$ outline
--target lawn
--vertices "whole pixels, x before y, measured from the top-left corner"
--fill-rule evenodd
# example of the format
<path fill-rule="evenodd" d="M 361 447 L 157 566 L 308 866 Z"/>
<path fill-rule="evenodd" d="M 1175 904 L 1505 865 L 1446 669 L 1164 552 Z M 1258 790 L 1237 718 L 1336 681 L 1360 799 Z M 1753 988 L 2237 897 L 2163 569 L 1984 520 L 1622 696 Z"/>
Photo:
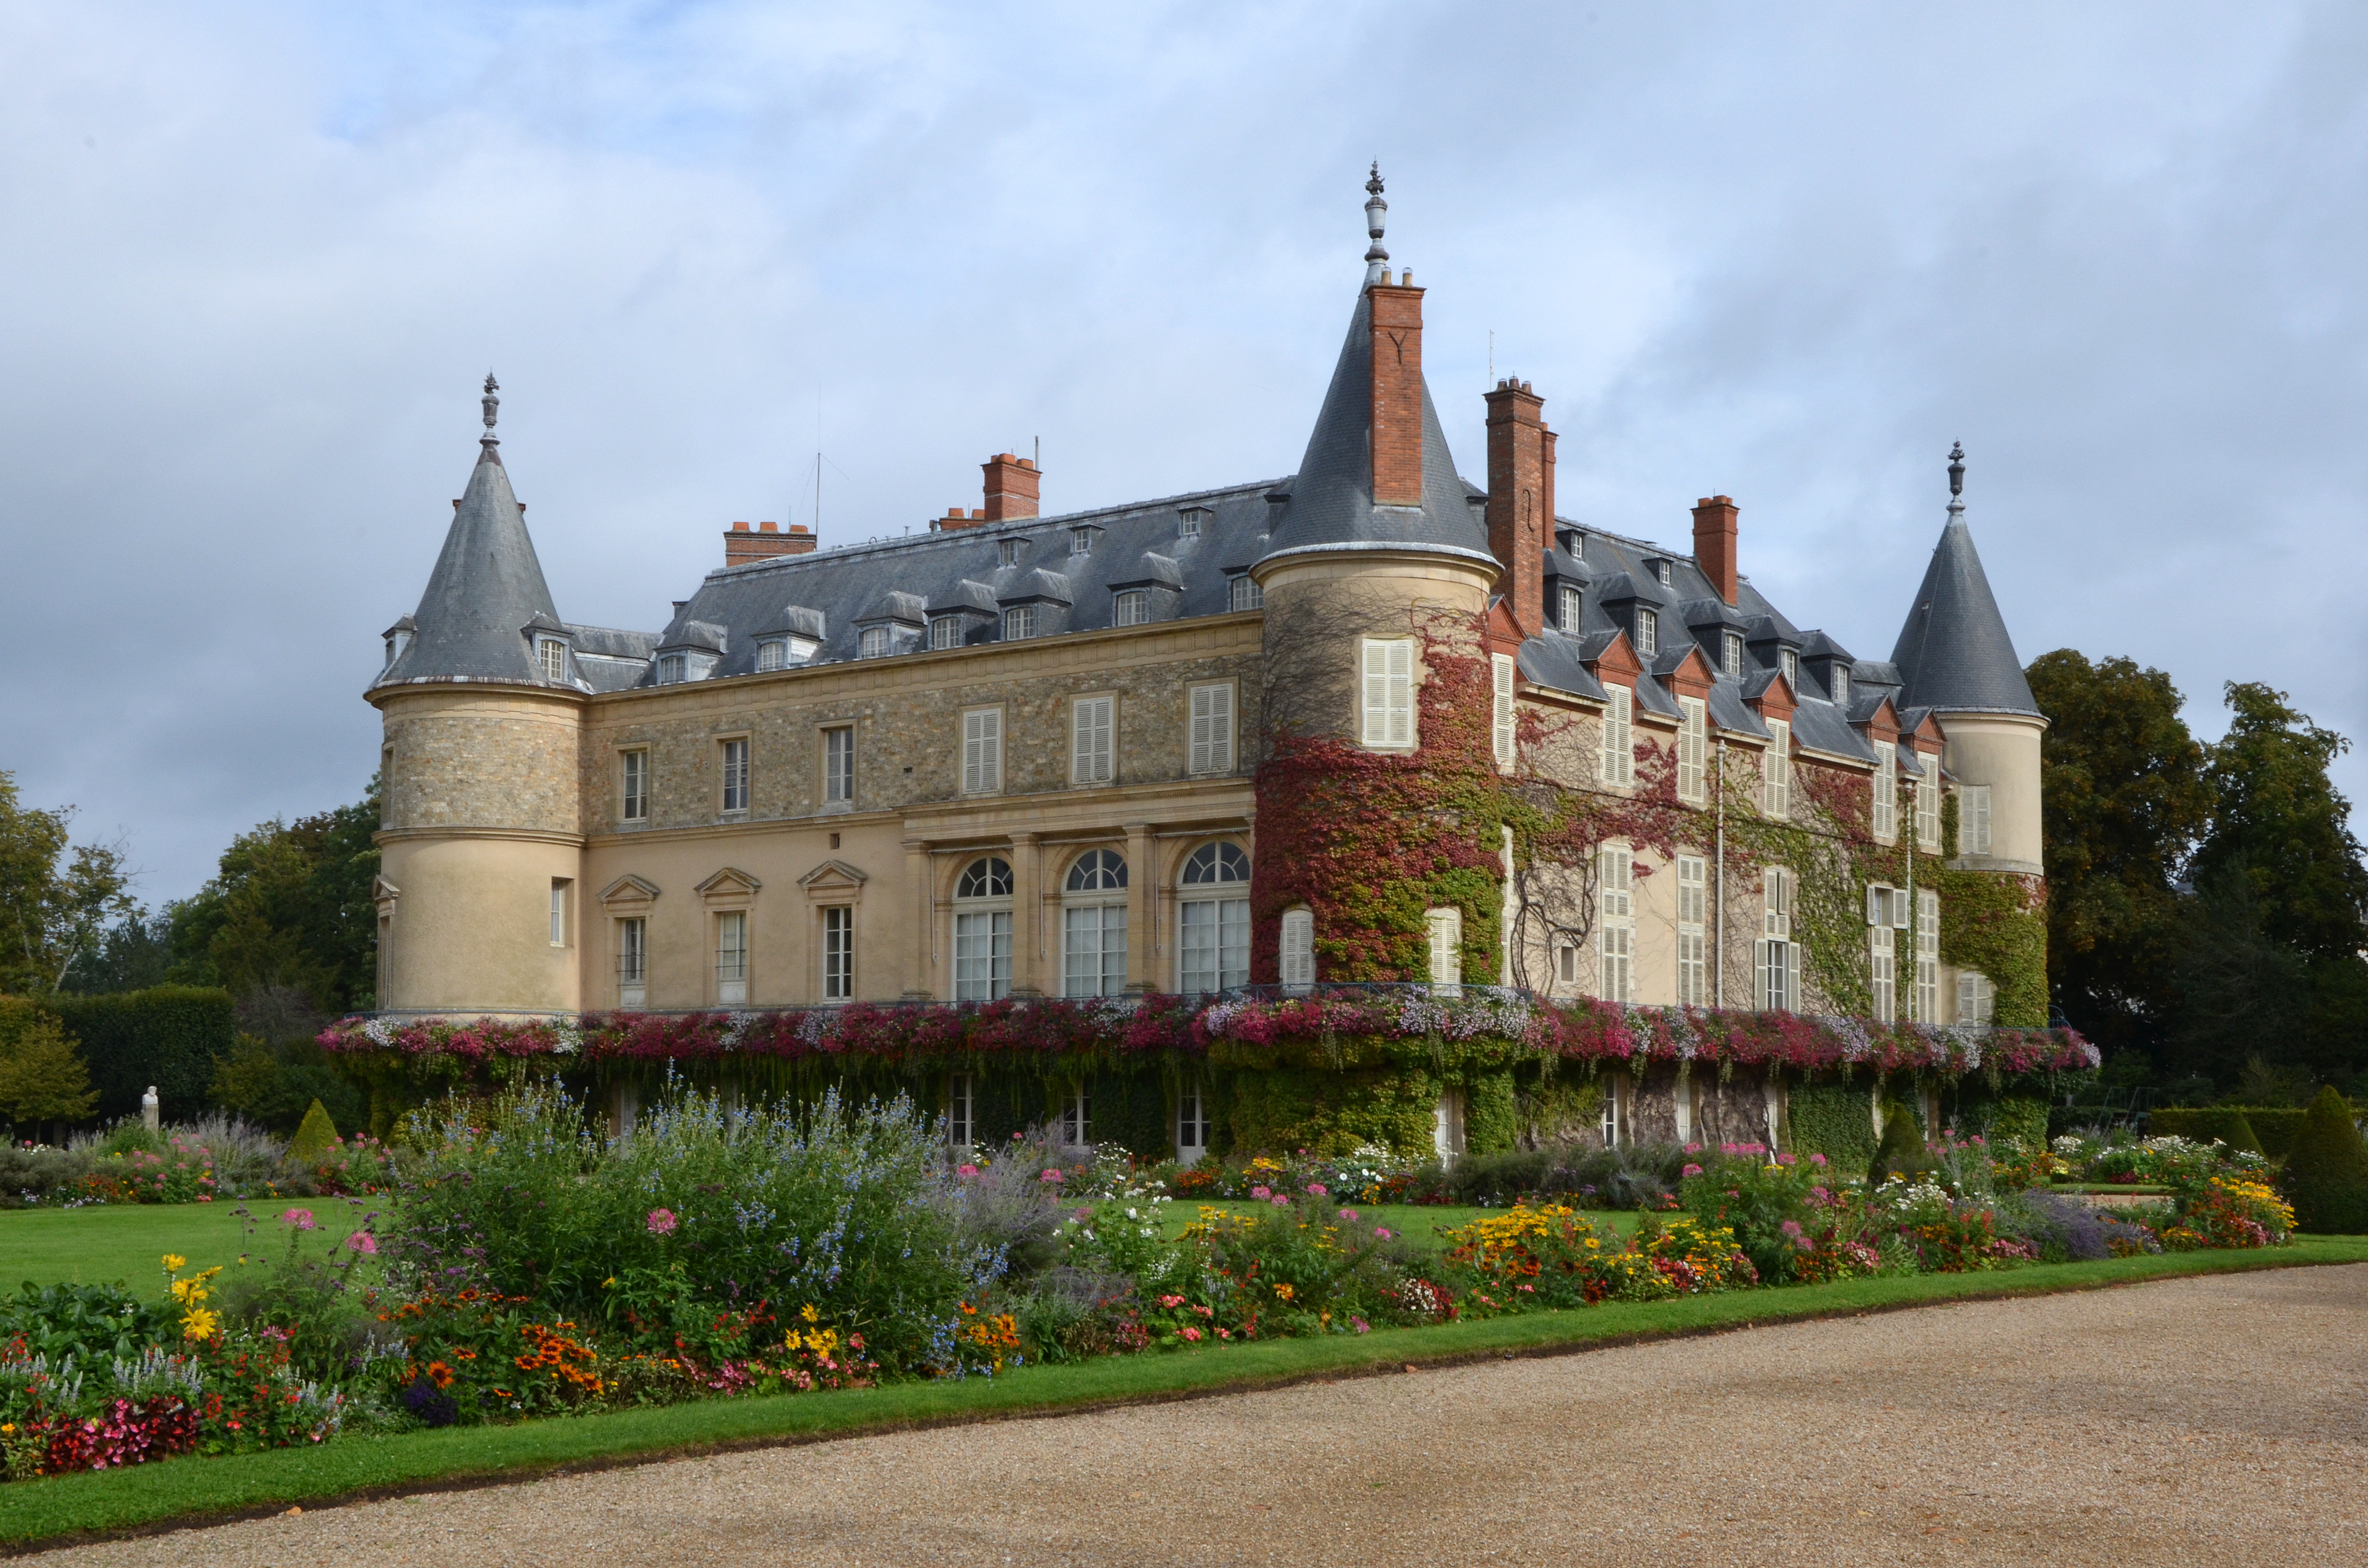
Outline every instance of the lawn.
<path fill-rule="evenodd" d="M 276 1217 L 290 1207 L 314 1211 L 323 1228 L 342 1233 L 359 1227 L 359 1218 L 379 1207 L 378 1201 L 324 1198 L 162 1205 L 117 1205 L 0 1211 L 0 1292 L 13 1293 L 20 1282 L 124 1283 L 144 1293 L 164 1293 L 160 1259 L 167 1252 L 185 1256 L 195 1269 L 231 1265 L 251 1245 L 240 1209 L 251 1210 L 258 1222 L 257 1243 L 276 1247 L 286 1236 Z"/>
<path fill-rule="evenodd" d="M 496 1426 L 455 1427 L 219 1459 L 184 1459 L 121 1471 L 0 1484 L 0 1543 L 17 1547 L 85 1532 L 280 1510 L 364 1492 L 498 1478 L 525 1479 L 560 1466 L 792 1443 L 939 1424 L 971 1422 L 1392 1370 L 1403 1366 L 1567 1352 L 1637 1340 L 1948 1301 L 2136 1284 L 2167 1278 L 2306 1265 L 2368 1263 L 2368 1237 L 2307 1237 L 2284 1249 L 2173 1254 L 1970 1274 L 1888 1278 L 1532 1313 L 1434 1327 L 1230 1346 L 1220 1349 L 1099 1358 L 1080 1365 L 1030 1369 L 990 1380 L 909 1383 L 844 1392 L 729 1399 Z"/>

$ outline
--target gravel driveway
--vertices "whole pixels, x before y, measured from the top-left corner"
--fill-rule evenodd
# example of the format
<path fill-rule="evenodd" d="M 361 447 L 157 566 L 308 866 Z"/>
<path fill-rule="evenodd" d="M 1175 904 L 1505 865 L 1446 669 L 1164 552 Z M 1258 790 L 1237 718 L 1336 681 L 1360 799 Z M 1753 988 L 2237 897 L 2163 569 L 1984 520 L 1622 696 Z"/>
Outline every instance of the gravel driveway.
<path fill-rule="evenodd" d="M 1081 1564 L 1804 1563 L 2321 1564 L 2368 1562 L 2368 1265 L 2286 1270 L 1731 1333 L 1713 1337 L 1124 1410 L 766 1450 L 336 1509 L 57 1552 L 43 1564 L 468 1564 L 861 1563 Z"/>

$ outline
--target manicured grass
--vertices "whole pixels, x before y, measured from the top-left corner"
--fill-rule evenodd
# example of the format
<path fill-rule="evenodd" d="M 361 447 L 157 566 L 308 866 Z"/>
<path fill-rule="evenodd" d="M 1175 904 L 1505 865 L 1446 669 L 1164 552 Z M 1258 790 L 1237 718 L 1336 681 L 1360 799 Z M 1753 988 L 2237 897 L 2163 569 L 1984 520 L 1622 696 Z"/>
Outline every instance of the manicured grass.
<path fill-rule="evenodd" d="M 124 1283 L 142 1294 L 164 1294 L 160 1258 L 168 1251 L 188 1258 L 192 1269 L 231 1265 L 252 1245 L 275 1248 L 284 1245 L 287 1233 L 276 1218 L 289 1208 L 306 1208 L 317 1216 L 322 1234 L 344 1235 L 359 1227 L 362 1216 L 383 1210 L 382 1199 L 220 1199 L 205 1204 L 97 1206 L 76 1209 L 40 1209 L 0 1211 L 0 1293 L 13 1293 L 20 1283 Z M 255 1215 L 256 1233 L 252 1244 L 238 1211 L 243 1206 Z"/>
<path fill-rule="evenodd" d="M 612 1462 L 1246 1390 L 1312 1378 L 1361 1375 L 1417 1365 L 1576 1350 L 1642 1339 L 1963 1300 L 2017 1296 L 2271 1267 L 2368 1262 L 2368 1237 L 2311 1237 L 2285 1249 L 2169 1255 L 1977 1274 L 1857 1280 L 1825 1286 L 1745 1291 L 1645 1305 L 1622 1304 L 1352 1336 L 1241 1344 L 1198 1353 L 1152 1354 L 1013 1372 L 994 1380 L 909 1384 L 848 1392 L 728 1400 L 496 1427 L 451 1428 L 217 1460 L 184 1460 L 120 1471 L 0 1485 L 0 1543 L 46 1542 L 68 1535 L 270 1511 L 357 1494 L 378 1494 Z"/>

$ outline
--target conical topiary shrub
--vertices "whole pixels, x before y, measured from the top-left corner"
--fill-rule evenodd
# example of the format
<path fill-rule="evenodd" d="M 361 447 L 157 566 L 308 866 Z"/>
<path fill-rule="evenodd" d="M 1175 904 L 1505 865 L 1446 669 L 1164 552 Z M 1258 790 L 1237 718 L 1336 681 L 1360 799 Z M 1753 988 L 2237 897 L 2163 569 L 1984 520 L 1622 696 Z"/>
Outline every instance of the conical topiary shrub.
<path fill-rule="evenodd" d="M 319 1099 L 315 1097 L 290 1143 L 284 1158 L 284 1165 L 296 1169 L 307 1168 L 325 1159 L 338 1143 L 339 1136 L 332 1118 Z"/>
<path fill-rule="evenodd" d="M 2284 1175 L 2285 1190 L 2296 1211 L 2296 1230 L 2319 1233 L 2368 1233 L 2368 1150 L 2347 1101 L 2332 1085 L 2323 1088 L 2308 1107 L 2287 1155 Z"/>
<path fill-rule="evenodd" d="M 2220 1138 L 2230 1149 L 2260 1154 L 2264 1153 L 2260 1141 L 2243 1109 L 2237 1108 L 2231 1111 L 2219 1134 Z"/>
<path fill-rule="evenodd" d="M 1877 1184 L 1895 1176 L 1910 1177 L 1929 1170 L 1931 1164 L 1920 1128 L 1911 1108 L 1896 1100 L 1886 1105 L 1882 1135 L 1870 1167 L 1869 1179 Z"/>

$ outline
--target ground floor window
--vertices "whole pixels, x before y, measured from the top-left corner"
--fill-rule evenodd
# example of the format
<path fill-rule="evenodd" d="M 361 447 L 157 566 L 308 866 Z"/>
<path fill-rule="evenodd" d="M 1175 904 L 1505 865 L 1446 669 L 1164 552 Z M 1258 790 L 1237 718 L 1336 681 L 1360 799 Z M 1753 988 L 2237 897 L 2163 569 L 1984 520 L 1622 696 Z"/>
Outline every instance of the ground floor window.
<path fill-rule="evenodd" d="M 1248 983 L 1249 932 L 1249 904 L 1247 898 L 1187 900 L 1179 904 L 1179 991 L 1187 996 L 1235 988 Z"/>
<path fill-rule="evenodd" d="M 1128 910 L 1122 903 L 1067 907 L 1063 911 L 1064 994 L 1074 998 L 1121 994 L 1126 983 L 1128 939 Z"/>
<path fill-rule="evenodd" d="M 1213 1127 L 1204 1085 L 1198 1080 L 1187 1080 L 1179 1090 L 1176 1142 L 1179 1164 L 1190 1165 L 1207 1155 L 1212 1138 Z"/>
<path fill-rule="evenodd" d="M 947 1131 L 949 1145 L 957 1150 L 968 1150 L 977 1140 L 975 1115 L 975 1080 L 972 1075 L 957 1074 L 949 1078 L 947 1100 Z"/>
<path fill-rule="evenodd" d="M 1080 1085 L 1066 1095 L 1062 1103 L 1059 1137 L 1063 1147 L 1071 1150 L 1083 1150 L 1090 1147 L 1092 1141 L 1091 1110 L 1091 1092 L 1089 1086 Z"/>
<path fill-rule="evenodd" d="M 846 1001 L 853 997 L 853 907 L 835 906 L 823 909 L 823 994 L 825 1001 Z"/>
<path fill-rule="evenodd" d="M 716 916 L 716 944 L 715 954 L 716 1000 L 721 1006 L 746 1006 L 748 957 L 746 915 L 745 912 L 728 912 Z"/>
<path fill-rule="evenodd" d="M 617 973 L 618 1006 L 631 1011 L 643 1007 L 646 1000 L 646 917 L 632 917 L 617 921 Z"/>

